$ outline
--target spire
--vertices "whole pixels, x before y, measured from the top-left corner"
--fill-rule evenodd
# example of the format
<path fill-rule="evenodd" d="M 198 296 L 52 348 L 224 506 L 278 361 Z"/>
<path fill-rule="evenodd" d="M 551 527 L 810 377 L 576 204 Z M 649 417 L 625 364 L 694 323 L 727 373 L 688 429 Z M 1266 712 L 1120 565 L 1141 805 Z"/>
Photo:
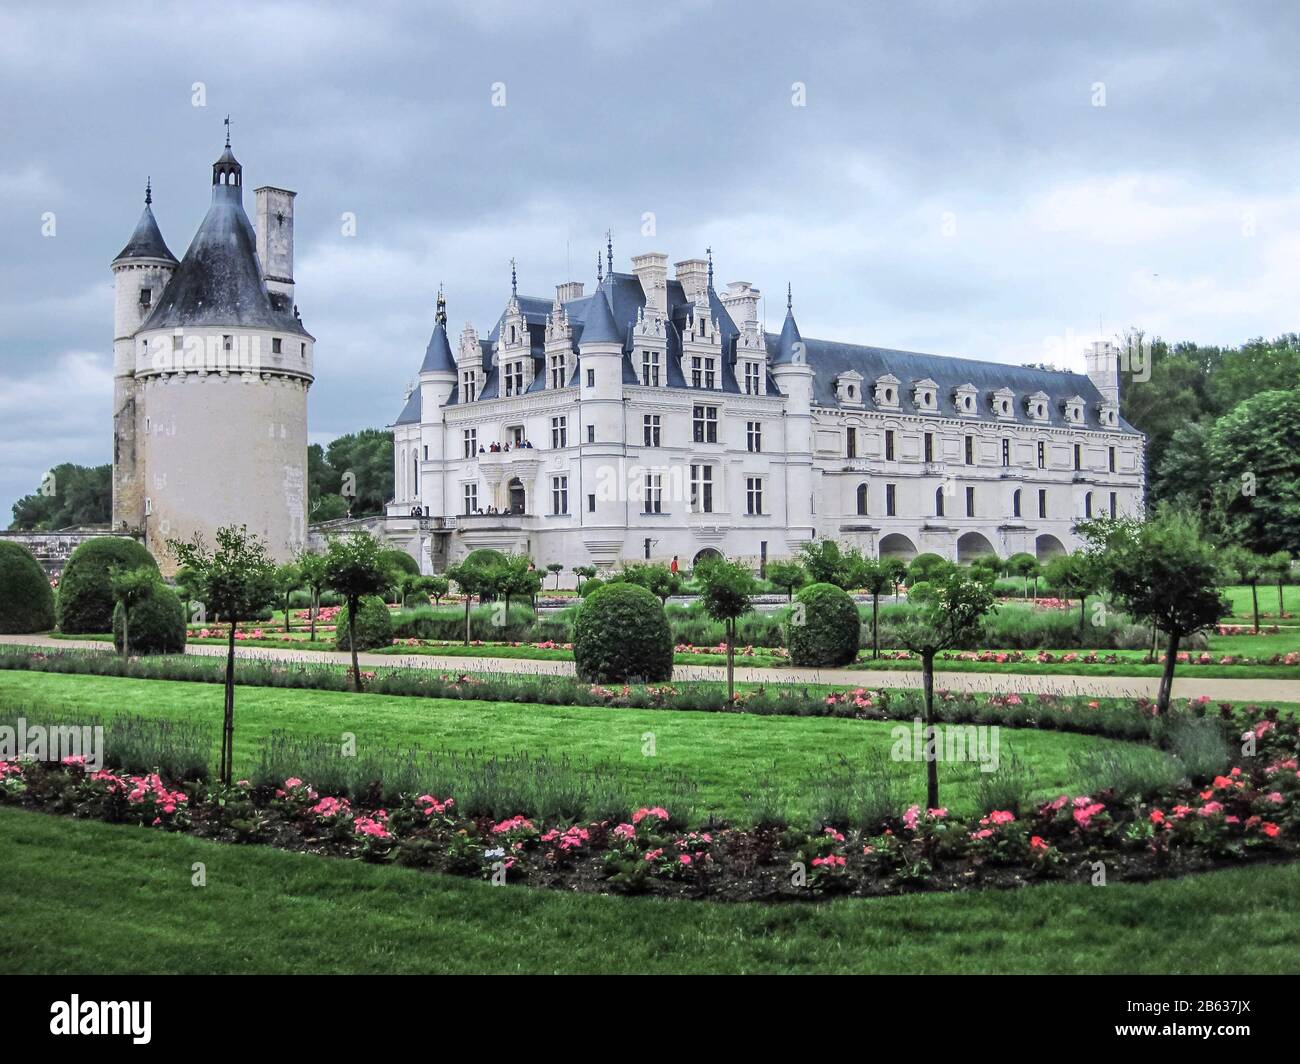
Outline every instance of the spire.
<path fill-rule="evenodd" d="M 596 258 L 597 274 L 598 287 L 603 281 L 602 262 L 600 254 L 598 250 Z"/>
<path fill-rule="evenodd" d="M 228 113 L 224 121 L 225 127 L 225 146 L 228 150 L 231 146 L 230 135 L 230 117 Z"/>
<path fill-rule="evenodd" d="M 145 197 L 145 203 L 146 207 L 151 206 L 152 201 L 151 184 L 151 177 L 147 177 Z"/>
<path fill-rule="evenodd" d="M 787 311 L 788 313 L 792 311 L 792 290 L 790 282 L 787 282 Z"/>
<path fill-rule="evenodd" d="M 607 274 L 611 279 L 614 273 L 612 239 L 612 231 L 607 229 L 606 235 L 607 239 Z"/>
<path fill-rule="evenodd" d="M 511 280 L 512 298 L 517 298 L 517 283 L 516 262 L 515 258 L 510 259 L 511 269 Z"/>
<path fill-rule="evenodd" d="M 445 297 L 440 283 L 437 298 L 437 305 L 434 328 L 419 373 L 440 372 L 456 372 L 456 365 L 450 346 L 446 331 L 447 316 Z"/>
<path fill-rule="evenodd" d="M 706 253 L 708 264 L 708 278 L 707 286 L 710 291 L 714 288 L 714 276 L 712 254 L 711 247 L 706 247 Z"/>
<path fill-rule="evenodd" d="M 617 344 L 621 347 L 624 341 L 623 330 L 617 325 L 612 312 L 609 299 L 603 289 L 597 289 L 589 299 L 585 315 L 580 341 L 580 346 L 597 343 Z"/>
<path fill-rule="evenodd" d="M 436 324 L 445 326 L 447 322 L 446 305 L 442 284 L 440 283 L 437 296 L 436 309 Z"/>
<path fill-rule="evenodd" d="M 177 260 L 165 243 L 151 208 L 152 199 L 151 180 L 146 180 L 145 205 L 131 238 L 114 261 L 141 258 L 161 259 L 176 265 Z"/>
<path fill-rule="evenodd" d="M 787 283 L 787 313 L 777 343 L 777 348 L 771 360 L 773 365 L 806 362 L 806 354 L 803 350 L 803 342 L 793 315 L 791 285 Z"/>
<path fill-rule="evenodd" d="M 213 165 L 213 172 L 212 183 L 214 188 L 222 186 L 233 187 L 240 190 L 235 194 L 235 198 L 242 198 L 242 167 L 232 153 L 230 139 L 230 121 L 228 115 L 224 121 L 226 126 L 226 136 L 224 152 Z"/>

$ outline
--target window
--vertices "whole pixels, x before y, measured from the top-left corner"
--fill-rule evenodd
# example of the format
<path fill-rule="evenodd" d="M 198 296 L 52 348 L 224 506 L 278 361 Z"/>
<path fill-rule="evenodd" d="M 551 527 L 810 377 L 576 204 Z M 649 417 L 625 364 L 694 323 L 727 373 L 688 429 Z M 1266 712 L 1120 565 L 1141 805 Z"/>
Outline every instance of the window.
<path fill-rule="evenodd" d="M 869 489 L 867 483 L 862 483 L 857 487 L 856 494 L 856 513 L 863 516 L 868 515 Z"/>
<path fill-rule="evenodd" d="M 846 431 L 846 456 L 851 459 L 856 458 L 856 428 L 849 426 Z"/>
<path fill-rule="evenodd" d="M 305 358 L 307 351 L 307 345 L 305 341 L 300 344 L 300 357 Z"/>
<path fill-rule="evenodd" d="M 1077 471 L 1082 469 L 1081 452 L 1081 445 L 1076 442 L 1073 446 L 1073 457 L 1074 469 Z"/>
<path fill-rule="evenodd" d="M 692 386 L 697 388 L 714 389 L 716 384 L 716 372 L 715 368 L 716 360 L 710 357 L 693 356 L 692 361 Z"/>
<path fill-rule="evenodd" d="M 557 515 L 568 515 L 568 479 L 567 475 L 552 476 L 552 514 Z"/>
<path fill-rule="evenodd" d="M 282 342 L 281 338 L 272 338 L 272 345 L 271 349 L 273 354 L 282 354 Z"/>
<path fill-rule="evenodd" d="M 477 483 L 468 483 L 463 486 L 464 512 L 467 515 L 473 514 L 478 508 L 478 487 Z"/>
<path fill-rule="evenodd" d="M 567 360 L 564 354 L 551 355 L 550 362 L 550 388 L 557 389 L 565 387 L 567 382 Z"/>
<path fill-rule="evenodd" d="M 886 485 L 886 516 L 896 516 L 896 485 L 891 483 Z"/>
<path fill-rule="evenodd" d="M 1091 519 L 1093 515 L 1093 492 L 1086 492 L 1084 499 L 1085 518 Z"/>
<path fill-rule="evenodd" d="M 1117 493 L 1113 491 L 1109 493 L 1109 512 L 1111 518 L 1115 518 L 1118 516 L 1117 509 Z"/>
<path fill-rule="evenodd" d="M 1020 489 L 1016 489 L 1013 493 L 1012 502 L 1012 506 L 1013 516 L 1018 518 L 1022 516 L 1022 493 Z"/>
<path fill-rule="evenodd" d="M 1037 446 L 1037 467 L 1040 469 L 1046 468 L 1045 442 L 1041 441 L 1038 441 Z"/>
<path fill-rule="evenodd" d="M 1043 519 L 1047 517 L 1047 494 L 1046 489 L 1039 489 L 1038 496 L 1038 504 L 1039 518 Z"/>
<path fill-rule="evenodd" d="M 895 457 L 895 430 L 885 430 L 885 459 L 889 461 L 893 461 Z"/>
<path fill-rule="evenodd" d="M 646 472 L 644 480 L 644 513 L 651 514 L 657 514 L 662 513 L 662 473 Z"/>
<path fill-rule="evenodd" d="M 146 308 L 151 306 L 152 296 L 152 291 L 150 287 L 145 287 L 140 290 L 139 302 L 142 307 Z"/>
<path fill-rule="evenodd" d="M 1008 468 L 1011 464 L 1010 458 L 1011 444 L 1010 439 L 1004 438 L 1002 441 L 1002 465 Z"/>
<path fill-rule="evenodd" d="M 427 462 L 429 457 L 428 452 L 428 445 L 423 445 L 423 459 Z"/>
<path fill-rule="evenodd" d="M 761 477 L 746 477 L 746 511 L 748 515 L 761 515 L 763 511 L 763 481 Z"/>
<path fill-rule="evenodd" d="M 512 426 L 510 430 L 513 446 L 518 447 L 524 443 L 525 437 L 524 426 Z"/>
<path fill-rule="evenodd" d="M 145 497 L 145 512 L 146 516 L 151 515 L 152 513 L 152 502 L 150 497 Z"/>
<path fill-rule="evenodd" d="M 711 466 L 702 464 L 691 464 L 690 469 L 690 507 L 692 512 L 703 513 L 713 513 L 713 470 Z"/>
<path fill-rule="evenodd" d="M 649 386 L 660 386 L 660 356 L 658 351 L 642 351 L 642 384 Z"/>
<path fill-rule="evenodd" d="M 661 415 L 643 415 L 643 445 L 647 447 L 661 447 Z"/>
<path fill-rule="evenodd" d="M 586 426 L 586 437 L 587 443 L 595 443 L 595 426 L 590 424 Z"/>
<path fill-rule="evenodd" d="M 975 490 L 974 486 L 965 486 L 966 517 L 975 517 Z"/>
<path fill-rule="evenodd" d="M 523 374 L 523 362 L 514 362 L 506 365 L 504 370 L 505 382 L 505 393 L 507 397 L 514 395 L 522 395 L 524 391 Z"/>
<path fill-rule="evenodd" d="M 945 516 L 945 497 L 942 485 L 935 491 L 935 516 L 940 517 Z"/>
<path fill-rule="evenodd" d="M 227 352 L 231 351 L 233 346 L 233 337 L 227 334 L 222 336 L 223 350 Z"/>
<path fill-rule="evenodd" d="M 586 374 L 586 383 L 587 387 L 595 387 L 595 369 L 587 369 Z"/>
<path fill-rule="evenodd" d="M 550 418 L 551 432 L 551 445 L 553 449 L 567 448 L 567 416 L 558 416 Z"/>
<path fill-rule="evenodd" d="M 744 366 L 744 390 L 746 394 L 760 394 L 761 388 L 760 363 L 747 361 Z"/>
<path fill-rule="evenodd" d="M 761 422 L 749 421 L 746 424 L 747 451 L 758 453 L 762 451 L 762 427 Z"/>
<path fill-rule="evenodd" d="M 1116 469 L 1116 452 L 1114 446 L 1108 448 L 1108 470 L 1113 473 Z"/>
<path fill-rule="evenodd" d="M 933 434 L 928 432 L 924 434 L 923 449 L 923 460 L 927 463 L 933 463 L 934 459 Z"/>
<path fill-rule="evenodd" d="M 694 442 L 717 443 L 718 413 L 718 407 L 696 405 L 693 410 L 693 416 Z"/>
<path fill-rule="evenodd" d="M 974 437 L 969 435 L 964 438 L 964 456 L 965 464 L 970 465 L 974 464 Z"/>
<path fill-rule="evenodd" d="M 471 402 L 475 401 L 477 388 L 476 383 L 476 376 L 473 371 L 469 371 L 463 374 L 463 401 L 467 402 Z"/>
<path fill-rule="evenodd" d="M 477 452 L 477 429 L 467 429 L 463 431 L 463 436 L 464 458 L 471 458 L 475 456 Z"/>
<path fill-rule="evenodd" d="M 588 494 L 588 512 L 596 512 L 596 495 L 594 494 Z"/>

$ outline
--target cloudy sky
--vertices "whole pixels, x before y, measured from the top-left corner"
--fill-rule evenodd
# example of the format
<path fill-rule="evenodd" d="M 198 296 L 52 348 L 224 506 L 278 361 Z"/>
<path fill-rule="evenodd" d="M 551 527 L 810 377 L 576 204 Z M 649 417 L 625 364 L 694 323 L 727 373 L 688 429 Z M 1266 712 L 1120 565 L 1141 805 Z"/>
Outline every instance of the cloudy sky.
<path fill-rule="evenodd" d="M 313 441 L 393 420 L 429 337 L 438 282 L 445 283 L 452 326 L 492 324 L 508 292 L 510 257 L 518 259 L 521 293 L 548 295 L 567 278 L 592 281 L 605 229 L 613 229 L 618 269 L 643 250 L 665 251 L 673 262 L 713 247 L 719 283 L 745 278 L 765 291 L 768 328 L 779 327 L 788 280 L 804 335 L 1011 362 L 1047 361 L 1081 368 L 1083 344 L 1133 324 L 1169 338 L 1225 343 L 1296 330 L 1300 280 L 1299 14 L 1291 3 L 994 2 L 569 4 L 492 2 L 320 5 L 256 2 L 55 5 L 7 0 L 0 24 L 0 517 L 57 462 L 107 463 L 111 454 L 112 259 L 132 232 L 149 174 L 156 213 L 172 252 L 181 257 L 204 213 L 227 112 L 248 189 L 267 183 L 297 190 L 297 303 L 318 347 L 309 423 Z M 342 235 L 344 212 L 356 215 L 356 235 Z"/>

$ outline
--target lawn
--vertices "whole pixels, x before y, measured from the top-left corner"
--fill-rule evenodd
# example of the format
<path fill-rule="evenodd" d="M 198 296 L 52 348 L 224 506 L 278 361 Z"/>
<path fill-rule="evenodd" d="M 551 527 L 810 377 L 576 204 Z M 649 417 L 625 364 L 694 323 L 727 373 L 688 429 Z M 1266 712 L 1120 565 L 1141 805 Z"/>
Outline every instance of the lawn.
<path fill-rule="evenodd" d="M 568 756 L 590 764 L 607 766 L 631 789 L 632 797 L 651 804 L 685 792 L 697 818 L 712 812 L 742 822 L 762 781 L 780 780 L 781 801 L 795 816 L 812 817 L 812 795 L 834 757 L 860 766 L 890 751 L 892 723 L 825 717 L 797 717 L 543 705 L 243 687 L 236 694 L 235 774 L 249 771 L 256 763 L 258 743 L 276 730 L 337 743 L 346 732 L 356 736 L 358 750 L 420 748 L 502 755 Z M 212 684 L 5 671 L 0 674 L 0 708 L 38 718 L 41 710 L 108 718 L 120 712 L 210 723 L 215 737 L 221 712 L 222 688 Z M 1087 791 L 1088 785 L 1071 763 L 1071 756 L 1116 745 L 1154 759 L 1165 757 L 1157 751 L 1071 733 L 1002 729 L 1000 757 L 1005 768 L 1013 755 L 1032 771 L 1035 798 Z M 944 803 L 957 811 L 972 811 L 978 772 L 970 765 L 940 766 Z M 923 800 L 923 766 L 917 765 L 911 800 Z M 653 737 L 655 756 L 642 756 L 649 736 Z"/>
<path fill-rule="evenodd" d="M 6 898 L 6 919 L 0 932 L 0 971 L 8 973 L 792 973 L 1292 973 L 1300 971 L 1300 915 L 1291 900 L 1300 895 L 1300 864 L 1260 866 L 1143 885 L 1037 886 L 1014 891 L 918 895 L 795 905 L 729 904 L 590 896 L 484 883 L 256 847 L 222 845 L 184 836 L 0 808 L 0 894 Z M 206 887 L 191 886 L 196 861 L 205 866 Z"/>
<path fill-rule="evenodd" d="M 1252 592 L 1248 585 L 1236 585 L 1222 588 L 1224 594 L 1232 603 L 1232 622 L 1253 621 Z M 1261 583 L 1258 587 L 1259 604 L 1262 624 L 1266 615 L 1277 623 L 1278 598 L 1276 584 Z M 1283 601 L 1285 610 L 1292 618 L 1283 619 L 1283 623 L 1300 624 L 1300 585 L 1289 585 L 1284 587 Z"/>

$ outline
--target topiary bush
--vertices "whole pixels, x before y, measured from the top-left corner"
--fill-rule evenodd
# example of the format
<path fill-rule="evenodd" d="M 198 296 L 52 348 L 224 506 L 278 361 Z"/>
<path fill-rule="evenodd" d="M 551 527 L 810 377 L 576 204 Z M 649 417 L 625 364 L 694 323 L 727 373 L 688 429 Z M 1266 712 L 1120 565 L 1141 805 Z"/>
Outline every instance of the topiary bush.
<path fill-rule="evenodd" d="M 60 580 L 56 604 L 56 619 L 59 630 L 66 634 L 111 632 L 114 606 L 109 571 L 114 566 L 127 570 L 147 566 L 157 570 L 157 564 L 144 546 L 136 540 L 122 537 L 98 537 L 85 541 L 73 551 L 64 569 Z"/>
<path fill-rule="evenodd" d="M 40 632 L 53 628 L 55 623 L 55 608 L 54 595 L 45 572 L 32 554 L 19 544 L 2 540 L 0 544 L 0 633 L 9 634 Z"/>
<path fill-rule="evenodd" d="M 420 575 L 419 565 L 413 557 L 404 550 L 392 549 L 384 549 L 379 554 L 379 560 L 384 567 L 415 576 Z"/>
<path fill-rule="evenodd" d="M 389 610 L 382 599 L 376 595 L 362 599 L 359 607 L 356 624 L 357 649 L 361 651 L 376 649 L 393 645 L 393 625 Z M 338 614 L 335 641 L 336 649 L 350 650 L 348 609 L 345 605 Z"/>
<path fill-rule="evenodd" d="M 463 564 L 481 568 L 490 568 L 504 565 L 507 557 L 500 551 L 489 548 L 480 548 L 472 551 L 465 558 Z"/>
<path fill-rule="evenodd" d="M 671 679 L 673 663 L 673 640 L 669 624 L 660 601 L 645 588 L 623 582 L 598 587 L 583 599 L 574 624 L 574 658 L 578 677 L 591 683 L 662 682 Z"/>
<path fill-rule="evenodd" d="M 860 634 L 860 617 L 852 598 L 843 590 L 835 585 L 820 583 L 802 589 L 795 597 L 796 607 L 792 610 L 787 630 L 787 643 L 792 664 L 798 666 L 841 666 L 851 663 L 858 655 Z"/>
<path fill-rule="evenodd" d="M 599 578 L 593 577 L 584 582 L 579 592 L 579 596 L 584 599 L 602 587 L 606 586 L 606 582 Z"/>
<path fill-rule="evenodd" d="M 129 628 L 131 655 L 182 653 L 186 644 L 187 628 L 185 609 L 179 597 L 168 587 L 160 582 L 147 597 L 132 609 Z M 123 638 L 123 608 L 119 604 L 114 607 L 112 619 L 112 630 L 115 648 L 121 653 Z"/>

